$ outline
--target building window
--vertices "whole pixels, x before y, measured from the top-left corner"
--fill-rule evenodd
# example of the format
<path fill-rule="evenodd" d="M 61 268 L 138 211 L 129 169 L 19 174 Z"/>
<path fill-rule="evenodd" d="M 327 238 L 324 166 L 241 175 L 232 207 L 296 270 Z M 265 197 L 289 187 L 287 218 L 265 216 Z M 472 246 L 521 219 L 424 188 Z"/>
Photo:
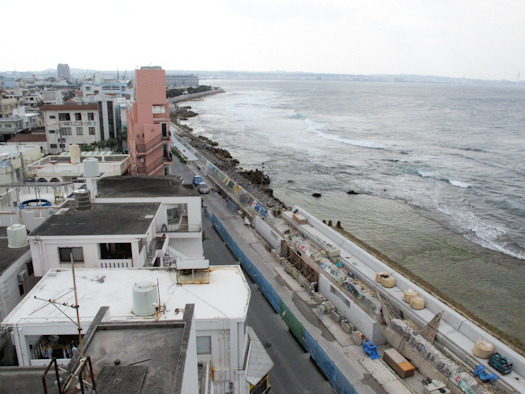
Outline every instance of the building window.
<path fill-rule="evenodd" d="M 99 243 L 100 251 L 100 255 L 101 259 L 132 259 L 132 250 L 131 243 Z"/>
<path fill-rule="evenodd" d="M 80 113 L 75 113 L 75 120 L 77 121 L 81 121 L 82 119 L 82 114 Z"/>
<path fill-rule="evenodd" d="M 71 128 L 69 127 L 64 127 L 60 128 L 60 134 L 63 135 L 71 135 L 72 133 Z"/>
<path fill-rule="evenodd" d="M 54 134 L 55 132 L 55 130 L 49 130 L 50 135 L 51 134 Z"/>
<path fill-rule="evenodd" d="M 166 112 L 166 108 L 165 105 L 153 105 L 153 113 L 156 114 L 162 114 Z"/>
<path fill-rule="evenodd" d="M 34 271 L 34 270 L 33 266 L 32 261 L 27 262 L 26 264 L 28 275 L 29 276 L 33 275 Z"/>
<path fill-rule="evenodd" d="M 211 354 L 211 336 L 197 336 L 196 339 L 197 351 L 197 355 L 210 354 Z"/>
<path fill-rule="evenodd" d="M 56 149 L 57 148 L 57 144 L 50 144 L 50 148 L 52 149 Z"/>
<path fill-rule="evenodd" d="M 88 115 L 88 120 L 90 121 L 94 121 L 95 119 L 94 113 L 93 112 L 89 112 Z"/>
<path fill-rule="evenodd" d="M 73 261 L 76 263 L 84 263 L 83 248 L 81 247 L 59 247 L 58 249 L 59 255 L 59 259 L 60 263 L 71 263 L 71 257 L 70 255 L 72 252 L 73 256 Z"/>
<path fill-rule="evenodd" d="M 70 118 L 70 114 L 68 113 L 59 113 L 59 121 L 68 121 L 72 120 Z"/>
<path fill-rule="evenodd" d="M 76 127 L 76 134 L 79 135 L 83 135 L 83 127 Z"/>
<path fill-rule="evenodd" d="M 50 114 L 49 119 L 56 119 L 56 116 L 55 115 L 51 115 Z"/>
<path fill-rule="evenodd" d="M 89 135 L 95 135 L 95 127 L 89 127 Z"/>

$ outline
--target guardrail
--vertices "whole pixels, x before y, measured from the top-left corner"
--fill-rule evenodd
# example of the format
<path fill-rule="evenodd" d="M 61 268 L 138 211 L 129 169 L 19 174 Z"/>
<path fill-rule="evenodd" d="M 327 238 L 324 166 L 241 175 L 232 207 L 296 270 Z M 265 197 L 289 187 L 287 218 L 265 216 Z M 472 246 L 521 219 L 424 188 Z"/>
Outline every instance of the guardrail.
<path fill-rule="evenodd" d="M 145 153 L 156 146 L 160 144 L 162 140 L 161 135 L 156 136 L 153 140 L 151 140 L 146 143 L 136 143 L 135 145 L 137 153 Z"/>

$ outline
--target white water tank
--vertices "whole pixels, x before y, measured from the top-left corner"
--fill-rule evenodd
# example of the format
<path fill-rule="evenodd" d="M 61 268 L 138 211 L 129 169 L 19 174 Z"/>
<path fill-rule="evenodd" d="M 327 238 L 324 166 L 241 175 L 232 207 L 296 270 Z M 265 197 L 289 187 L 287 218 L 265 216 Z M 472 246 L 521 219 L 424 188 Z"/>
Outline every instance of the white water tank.
<path fill-rule="evenodd" d="M 138 316 L 146 316 L 153 315 L 155 312 L 156 305 L 158 305 L 157 286 L 152 283 L 148 281 L 143 281 L 134 284 L 132 292 L 133 296 L 133 306 L 132 313 Z"/>
<path fill-rule="evenodd" d="M 7 226 L 8 248 L 18 248 L 23 247 L 28 245 L 27 236 L 26 226 L 21 224 L 14 224 L 8 227 Z"/>
<path fill-rule="evenodd" d="M 80 146 L 76 144 L 72 144 L 69 148 L 70 158 L 71 164 L 80 164 Z"/>
<path fill-rule="evenodd" d="M 94 158 L 88 158 L 83 161 L 84 177 L 96 177 L 100 176 L 99 167 L 99 163 L 98 159 Z"/>

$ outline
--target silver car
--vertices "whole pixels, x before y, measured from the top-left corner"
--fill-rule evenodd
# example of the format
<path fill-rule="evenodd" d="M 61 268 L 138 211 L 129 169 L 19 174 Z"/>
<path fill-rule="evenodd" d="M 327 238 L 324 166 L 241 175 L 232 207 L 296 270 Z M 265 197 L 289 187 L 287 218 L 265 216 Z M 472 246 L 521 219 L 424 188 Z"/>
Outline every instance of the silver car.
<path fill-rule="evenodd" d="M 199 193 L 202 194 L 208 194 L 210 191 L 209 187 L 204 183 L 202 181 L 197 187 Z"/>

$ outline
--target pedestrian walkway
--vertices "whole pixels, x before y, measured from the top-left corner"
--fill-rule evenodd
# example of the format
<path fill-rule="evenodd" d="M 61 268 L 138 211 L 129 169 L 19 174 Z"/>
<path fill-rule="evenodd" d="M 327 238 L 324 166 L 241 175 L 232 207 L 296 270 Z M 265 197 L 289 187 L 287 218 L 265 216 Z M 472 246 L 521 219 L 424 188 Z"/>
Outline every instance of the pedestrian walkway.
<path fill-rule="evenodd" d="M 313 301 L 309 304 L 303 288 L 293 285 L 282 269 L 280 264 L 273 258 L 271 253 L 266 249 L 266 245 L 250 227 L 246 226 L 242 217 L 235 211 L 231 210 L 225 201 L 216 192 L 204 197 L 204 202 L 209 214 L 215 216 L 234 242 L 249 260 L 258 270 L 276 293 L 289 312 L 293 315 L 304 329 L 322 349 L 328 358 L 353 387 L 355 391 L 349 390 L 347 392 L 372 393 L 408 393 L 413 392 L 380 360 L 370 360 L 359 345 L 355 345 L 350 339 L 344 339 L 340 332 L 331 333 L 330 328 L 336 329 L 329 318 L 316 315 L 312 310 Z"/>

